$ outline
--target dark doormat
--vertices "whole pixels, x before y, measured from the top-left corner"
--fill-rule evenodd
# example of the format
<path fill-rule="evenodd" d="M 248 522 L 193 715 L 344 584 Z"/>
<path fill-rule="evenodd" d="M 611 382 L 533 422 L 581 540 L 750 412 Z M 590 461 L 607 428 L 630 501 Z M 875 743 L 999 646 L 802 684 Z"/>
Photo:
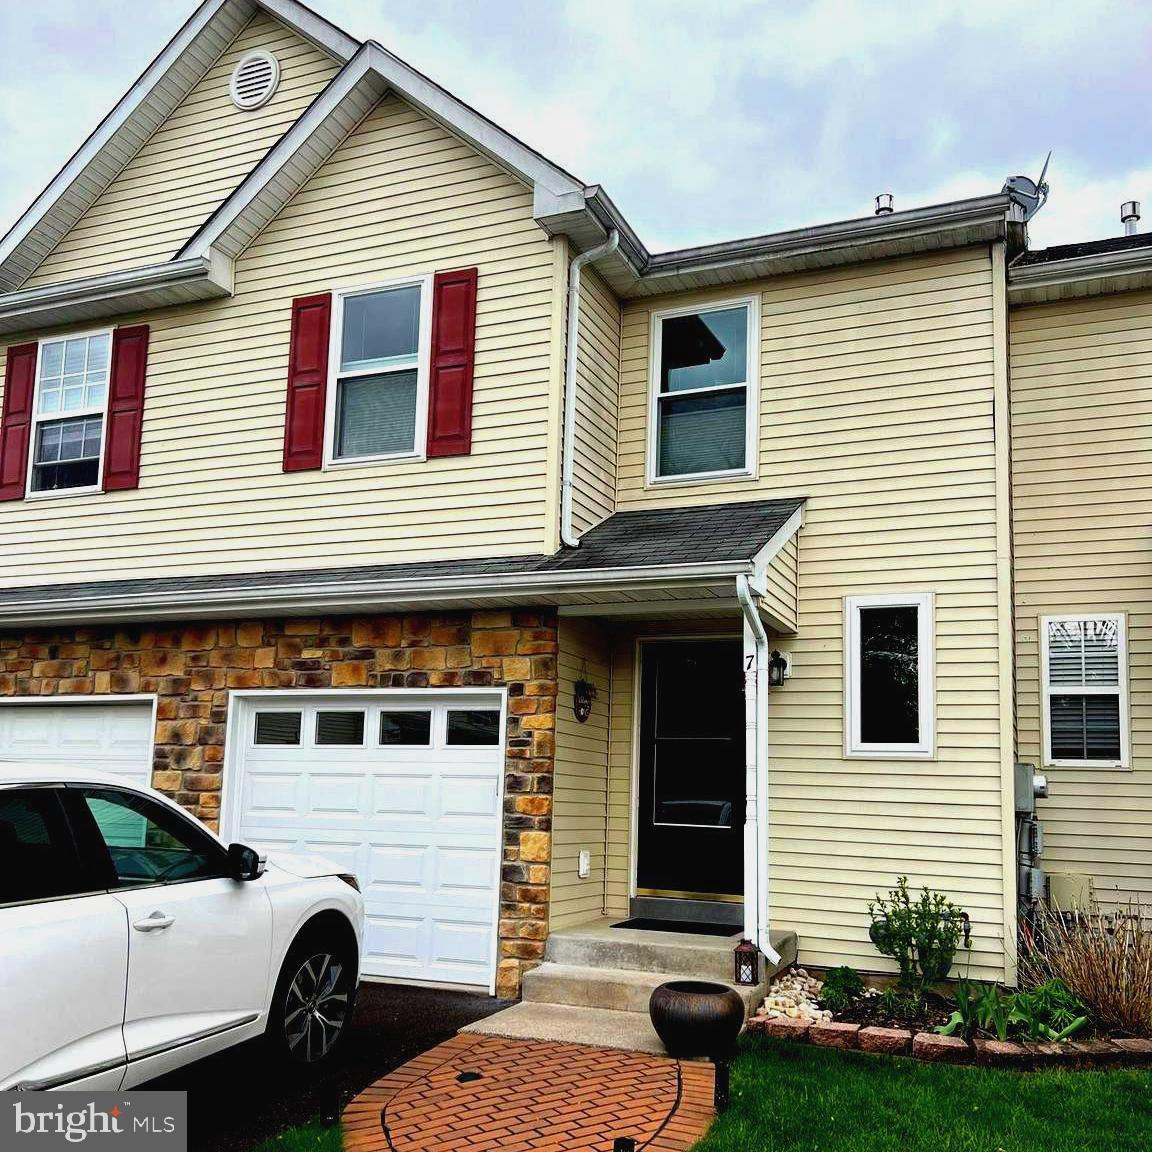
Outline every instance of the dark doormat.
<path fill-rule="evenodd" d="M 644 917 L 637 917 L 611 925 L 615 928 L 681 933 L 721 937 L 741 935 L 742 928 L 737 925 L 708 922 L 656 919 Z"/>

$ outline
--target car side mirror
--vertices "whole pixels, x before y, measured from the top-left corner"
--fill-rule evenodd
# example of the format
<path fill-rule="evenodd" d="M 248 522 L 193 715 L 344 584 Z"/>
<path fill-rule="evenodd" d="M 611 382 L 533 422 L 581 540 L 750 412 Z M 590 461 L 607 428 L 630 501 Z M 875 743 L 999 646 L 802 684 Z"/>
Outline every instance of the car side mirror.
<path fill-rule="evenodd" d="M 232 878 L 239 881 L 248 881 L 257 879 L 265 873 L 265 858 L 258 853 L 255 849 L 239 843 L 233 843 L 228 846 L 229 871 Z"/>

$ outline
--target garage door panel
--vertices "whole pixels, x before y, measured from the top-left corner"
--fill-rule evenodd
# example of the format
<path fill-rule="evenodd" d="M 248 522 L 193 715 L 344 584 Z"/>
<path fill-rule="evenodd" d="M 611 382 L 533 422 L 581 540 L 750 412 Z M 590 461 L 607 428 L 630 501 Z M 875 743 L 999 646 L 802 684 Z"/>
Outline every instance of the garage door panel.
<path fill-rule="evenodd" d="M 498 880 L 497 855 L 493 850 L 484 848 L 442 847 L 435 854 L 436 875 L 435 888 L 437 895 L 458 894 L 490 893 Z"/>
<path fill-rule="evenodd" d="M 309 775 L 306 793 L 306 811 L 309 816 L 332 817 L 352 815 L 359 818 L 365 811 L 370 782 L 363 774 L 343 774 Z"/>
<path fill-rule="evenodd" d="M 440 811 L 442 816 L 455 819 L 482 817 L 494 817 L 498 814 L 499 796 L 499 781 L 489 776 L 443 773 L 440 779 L 442 800 Z"/>
<path fill-rule="evenodd" d="M 490 943 L 487 925 L 451 920 L 434 920 L 432 924 L 431 961 L 434 966 L 456 972 L 459 977 L 467 974 L 471 983 L 479 982 L 486 973 L 490 964 L 489 949 Z"/>
<path fill-rule="evenodd" d="M 249 774 L 245 780 L 243 806 L 250 820 L 254 822 L 266 818 L 273 819 L 286 816 L 294 818 L 299 812 L 306 782 L 304 778 L 284 772 L 261 772 Z"/>
<path fill-rule="evenodd" d="M 3 703 L 0 707 L 0 760 L 71 764 L 124 777 L 129 782 L 146 785 L 150 783 L 153 733 L 151 704 L 138 702 L 93 704 L 70 702 L 58 704 Z"/>
<path fill-rule="evenodd" d="M 464 707 L 498 712 L 499 700 L 471 697 L 465 701 L 430 692 L 418 702 L 376 692 L 363 704 L 350 696 L 337 702 L 294 696 L 291 709 L 284 703 L 285 693 L 250 703 L 248 712 L 297 710 L 300 724 L 262 725 L 267 731 L 299 739 L 298 745 L 255 744 L 256 722 L 245 716 L 239 787 L 238 837 L 262 849 L 298 851 L 327 857 L 357 875 L 366 901 L 366 937 L 363 971 L 370 975 L 484 985 L 492 982 L 501 858 L 503 751 L 499 746 L 448 745 L 447 713 Z M 363 711 L 364 745 L 316 745 L 317 714 L 326 711 L 353 712 L 359 704 Z M 394 722 L 398 711 L 417 711 L 430 717 L 428 723 L 405 727 Z M 407 746 L 394 743 L 413 731 L 430 746 Z M 357 733 L 362 725 L 345 716 L 340 731 Z M 483 722 L 466 731 L 492 732 L 493 724 Z M 391 742 L 379 742 L 382 731 Z"/>

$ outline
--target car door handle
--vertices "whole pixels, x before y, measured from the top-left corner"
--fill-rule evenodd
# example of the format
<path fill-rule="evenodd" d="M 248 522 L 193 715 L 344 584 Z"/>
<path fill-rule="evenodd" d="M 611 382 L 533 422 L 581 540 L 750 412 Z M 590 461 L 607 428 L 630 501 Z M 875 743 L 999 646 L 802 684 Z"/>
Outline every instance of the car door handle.
<path fill-rule="evenodd" d="M 133 926 L 137 931 L 150 932 L 166 929 L 174 923 L 175 918 L 156 910 L 149 917 L 134 922 Z"/>

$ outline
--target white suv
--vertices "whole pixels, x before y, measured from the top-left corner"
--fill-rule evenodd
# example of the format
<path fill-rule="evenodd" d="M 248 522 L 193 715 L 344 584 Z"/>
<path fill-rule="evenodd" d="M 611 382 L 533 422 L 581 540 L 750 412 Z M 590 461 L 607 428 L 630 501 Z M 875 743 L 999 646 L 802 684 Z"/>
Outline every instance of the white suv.
<path fill-rule="evenodd" d="M 267 867 L 256 851 L 240 844 L 227 846 L 164 795 L 105 775 L 73 769 L 0 763 L 0 1088 L 122 1090 L 262 1033 L 291 1059 L 312 1063 L 329 1055 L 350 1019 L 356 993 L 364 906 L 355 879 L 319 861 L 286 856 Z"/>

